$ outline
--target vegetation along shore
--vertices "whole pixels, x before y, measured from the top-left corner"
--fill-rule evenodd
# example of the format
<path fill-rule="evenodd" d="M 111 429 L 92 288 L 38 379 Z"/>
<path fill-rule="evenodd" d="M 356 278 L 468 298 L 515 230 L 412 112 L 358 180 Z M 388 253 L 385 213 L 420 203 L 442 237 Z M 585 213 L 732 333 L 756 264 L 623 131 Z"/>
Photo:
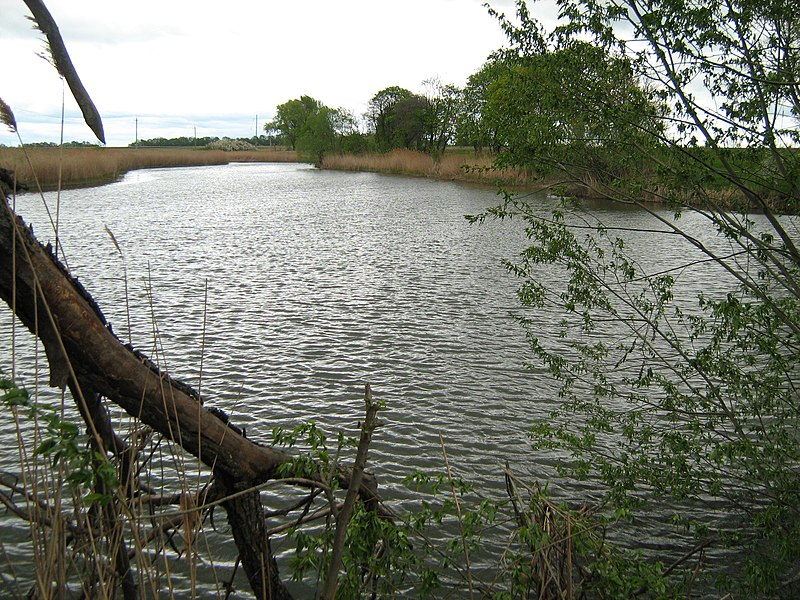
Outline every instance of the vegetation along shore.
<path fill-rule="evenodd" d="M 489 8 L 508 40 L 460 89 L 429 79 L 424 95 L 391 85 L 369 99 L 366 128 L 349 112 L 304 95 L 277 106 L 274 120 L 248 142 L 296 150 L 260 150 L 235 139 L 207 149 L 140 148 L 45 149 L 51 165 L 33 163 L 39 149 L 2 149 L 0 163 L 28 184 L 31 165 L 40 180 L 77 186 L 116 178 L 128 169 L 249 160 L 298 160 L 322 167 L 526 185 L 538 180 L 556 195 L 602 198 L 606 204 L 543 201 L 535 194 L 509 194 L 468 221 L 507 226 L 481 235 L 523 234 L 502 263 L 513 281 L 517 299 L 477 304 L 516 322 L 527 354 L 511 359 L 501 342 L 485 335 L 486 369 L 537 386 L 554 402 L 540 407 L 534 397 L 507 395 L 503 386 L 481 386 L 481 393 L 504 404 L 496 419 L 521 428 L 501 439 L 466 435 L 468 472 L 480 461 L 494 465 L 494 483 L 462 481 L 446 447 L 447 422 L 487 411 L 488 404 L 441 394 L 452 418 L 435 420 L 412 399 L 413 422 L 377 417 L 385 402 L 364 385 L 364 416 L 355 435 L 322 433 L 306 405 L 308 420 L 283 428 L 287 415 L 279 403 L 264 402 L 250 415 L 237 403 L 229 410 L 205 389 L 206 313 L 240 324 L 239 314 L 252 316 L 258 336 L 314 338 L 321 350 L 290 355 L 300 377 L 284 384 L 302 404 L 305 384 L 326 399 L 324 411 L 347 423 L 351 406 L 337 387 L 351 376 L 331 342 L 347 325 L 322 328 L 313 310 L 346 311 L 371 302 L 365 291 L 390 297 L 394 312 L 397 282 L 382 255 L 397 252 L 380 218 L 364 226 L 370 244 L 357 245 L 348 233 L 350 204 L 337 211 L 321 202 L 333 220 L 323 228 L 310 210 L 293 230 L 273 216 L 275 246 L 217 244 L 220 269 L 170 267 L 168 278 L 191 280 L 193 294 L 206 275 L 203 315 L 181 304 L 179 317 L 195 323 L 192 336 L 173 338 L 202 375 L 203 394 L 167 371 L 149 280 L 146 287 L 154 359 L 116 335 L 87 289 L 60 264 L 62 243 L 41 244 L 0 194 L 0 298 L 40 344 L 32 354 L 33 392 L 25 390 L 13 334 L 0 378 L 0 406 L 8 421 L 6 454 L 21 476 L 0 473 L 0 503 L 25 523 L 23 539 L 34 572 L 27 579 L 2 546 L 0 581 L 14 583 L 21 597 L 49 598 L 71 594 L 89 598 L 197 597 L 205 577 L 223 598 L 248 586 L 254 598 L 426 598 L 557 599 L 800 598 L 800 245 L 796 215 L 800 210 L 800 25 L 794 3 L 777 1 L 555 0 L 561 20 L 553 28 L 534 17 L 535 0 L 516 0 L 513 18 Z M 368 329 L 352 328 L 360 345 L 375 335 L 402 342 L 370 361 L 390 377 L 439 339 L 430 334 L 425 287 L 406 302 L 422 304 L 421 316 L 398 325 L 370 305 Z M 454 269 L 450 244 L 434 215 L 431 237 L 413 247 L 414 277 L 435 280 L 446 269 L 464 279 L 454 291 L 441 292 L 450 307 L 461 307 L 480 270 Z M 52 19 L 40 2 L 29 1 L 37 24 L 49 37 L 51 53 L 97 139 L 105 144 L 100 116 L 79 81 Z M 403 442 L 383 445 L 403 468 L 410 453 L 441 452 L 442 466 L 407 474 L 404 489 L 379 483 L 388 462 L 366 457 L 384 422 Z M 122 265 L 110 271 L 131 331 L 132 313 L 124 251 L 106 226 Z M 288 312 L 278 265 L 310 282 Z M 39 357 L 46 356 L 60 406 L 39 402 Z M 309 375 L 312 354 L 337 363 L 333 390 Z M 448 308 L 446 346 L 473 325 L 470 315 Z M 415 446 L 405 433 L 419 416 L 440 433 Z M 250 393 L 232 371 L 213 383 L 234 398 Z M 225 220 L 232 229 L 261 228 L 261 220 L 243 211 Z M 207 252 L 178 233 L 168 241 L 181 252 Z M 17 132 L 12 109 L 0 99 L 0 122 Z M 255 271 L 228 270 L 233 250 Z M 213 286 L 233 288 L 234 301 L 222 306 Z M 318 236 L 306 245 L 291 236 L 306 227 Z M 189 586 L 172 579 L 183 561 Z M 368 272 L 366 284 L 353 286 L 352 273 Z M 215 509 L 226 512 L 227 527 L 214 524 Z M 90 248 L 104 267 L 111 251 Z M 307 272 L 296 264 L 301 251 L 310 258 Z M 254 398 L 271 398 L 257 383 Z M 537 410 L 527 419 L 522 404 Z"/>
<path fill-rule="evenodd" d="M 79 147 L 35 146 L 22 148 L 0 148 L 0 164 L 15 172 L 17 181 L 31 191 L 40 187 L 43 191 L 93 186 L 106 184 L 115 181 L 129 171 L 138 169 L 214 165 L 242 162 L 304 162 L 297 152 L 285 147 L 265 147 L 242 150 L 224 150 L 206 147 L 115 147 L 85 146 Z M 488 153 L 476 152 L 472 149 L 452 148 L 444 156 L 436 157 L 420 151 L 405 149 L 395 149 L 388 152 L 342 153 L 326 155 L 319 167 L 326 169 L 410 176 L 529 190 L 541 189 L 552 186 L 555 182 L 532 177 L 523 169 L 509 168 L 501 169 L 493 168 L 494 157 Z"/>
<path fill-rule="evenodd" d="M 236 162 L 290 162 L 298 160 L 296 153 L 282 148 L 256 148 L 245 150 L 229 150 L 206 148 L 145 147 L 111 148 L 94 146 L 74 147 L 47 147 L 0 148 L 0 162 L 5 168 L 15 171 L 17 181 L 27 186 L 30 191 L 37 190 L 37 185 L 43 190 L 52 190 L 60 187 L 65 188 L 86 187 L 113 182 L 129 171 L 136 169 L 221 164 Z"/>

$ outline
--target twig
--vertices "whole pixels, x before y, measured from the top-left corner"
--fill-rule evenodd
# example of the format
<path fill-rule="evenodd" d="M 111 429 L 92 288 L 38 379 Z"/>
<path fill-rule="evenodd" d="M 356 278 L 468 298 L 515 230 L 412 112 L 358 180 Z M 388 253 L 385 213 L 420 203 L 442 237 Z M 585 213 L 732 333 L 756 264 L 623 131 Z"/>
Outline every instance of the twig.
<path fill-rule="evenodd" d="M 230 596 L 234 589 L 233 583 L 241 561 L 239 556 L 237 556 L 231 576 L 229 581 L 223 582 L 223 586 L 225 589 L 225 593 L 224 600 L 228 600 Z"/>
<path fill-rule="evenodd" d="M 75 70 L 57 26 L 46 6 L 39 0 L 24 0 L 32 14 L 39 29 L 47 38 L 54 65 L 67 82 L 83 114 L 86 123 L 101 142 L 105 143 L 102 121 L 99 113 Z"/>
<path fill-rule="evenodd" d="M 347 526 L 350 519 L 359 490 L 365 466 L 368 449 L 374 429 L 378 426 L 377 413 L 380 407 L 378 403 L 373 402 L 370 387 L 368 383 L 365 387 L 365 395 L 366 413 L 365 420 L 361 427 L 361 435 L 354 464 L 349 488 L 343 505 L 337 517 L 331 560 L 323 587 L 319 597 L 323 600 L 334 600 L 338 583 L 338 573 L 344 550 Z"/>
<path fill-rule="evenodd" d="M 445 464 L 447 476 L 450 483 L 453 497 L 457 513 L 461 534 L 462 543 L 465 559 L 467 582 L 470 594 L 471 598 L 474 592 L 472 578 L 470 560 L 469 549 L 465 534 L 462 511 L 452 476 L 449 460 L 447 455 L 443 438 L 440 432 L 440 443 Z"/>
<path fill-rule="evenodd" d="M 701 554 L 698 563 L 693 572 L 691 581 L 693 582 L 697 577 L 704 561 L 704 555 L 705 549 L 713 544 L 713 539 L 707 539 L 700 542 L 676 560 L 660 574 L 665 578 L 680 565 L 692 557 L 699 551 Z M 643 585 L 634 592 L 634 596 L 638 596 L 643 594 L 649 590 Z"/>
<path fill-rule="evenodd" d="M 295 521 L 283 524 L 271 529 L 267 532 L 270 537 L 274 535 L 282 533 L 288 530 L 322 518 L 326 517 L 332 513 L 332 509 L 330 506 L 326 506 L 309 515 L 305 515 Z M 338 503 L 337 508 L 340 512 L 344 505 L 343 503 Z"/>

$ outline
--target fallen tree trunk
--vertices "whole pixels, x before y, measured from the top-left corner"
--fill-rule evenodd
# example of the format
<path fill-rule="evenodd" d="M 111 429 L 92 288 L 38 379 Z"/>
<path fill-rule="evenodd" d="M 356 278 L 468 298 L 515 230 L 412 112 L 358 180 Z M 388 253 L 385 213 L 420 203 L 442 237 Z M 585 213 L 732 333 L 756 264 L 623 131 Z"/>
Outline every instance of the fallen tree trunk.
<path fill-rule="evenodd" d="M 235 481 L 256 484 L 271 478 L 277 466 L 290 460 L 286 453 L 254 443 L 229 424 L 223 412 L 204 408 L 197 394 L 185 384 L 162 372 L 144 356 L 119 341 L 95 304 L 79 284 L 34 237 L 32 232 L 4 201 L 0 217 L 0 296 L 12 307 L 23 324 L 42 341 L 50 367 L 50 384 L 63 389 L 68 383 L 77 384 L 79 396 L 84 396 L 82 388 L 87 387 L 117 404 L 130 414 L 177 443 L 210 467 L 224 471 Z M 90 412 L 84 398 L 75 398 L 86 412 Z"/>
<path fill-rule="evenodd" d="M 18 318 L 42 342 L 50 366 L 50 384 L 63 390 L 68 387 L 93 439 L 93 446 L 101 453 L 110 452 L 117 460 L 122 484 L 116 494 L 125 498 L 135 493 L 136 474 L 133 468 L 135 450 L 115 433 L 102 400 L 103 396 L 124 409 L 127 413 L 173 441 L 210 468 L 221 491 L 234 539 L 252 589 L 258 598 L 282 599 L 291 597 L 280 580 L 267 533 L 266 519 L 257 485 L 274 477 L 278 467 L 292 461 L 287 453 L 252 442 L 230 423 L 224 411 L 203 408 L 200 396 L 192 388 L 163 372 L 144 355 L 119 341 L 91 296 L 66 270 L 48 248 L 42 246 L 8 204 L 3 185 L 9 174 L 0 168 L 0 294 Z M 40 30 L 46 35 L 55 66 L 66 79 L 92 131 L 104 142 L 102 121 L 73 66 L 54 20 L 41 0 L 24 0 Z M 121 537 L 109 541 L 117 554 L 116 569 L 125 599 L 135 597 L 136 593 L 121 528 L 116 528 Z M 361 499 L 373 510 L 377 507 L 377 488 L 374 478 L 361 474 L 363 464 L 354 471 Z M 9 106 L 0 99 L 0 121 L 16 132 L 16 122 Z M 341 468 L 334 474 L 345 488 L 350 482 L 350 473 Z"/>
<path fill-rule="evenodd" d="M 103 396 L 121 407 L 128 413 L 176 443 L 211 468 L 226 490 L 242 490 L 266 481 L 274 476 L 277 467 L 292 460 L 288 453 L 254 443 L 229 422 L 223 411 L 204 408 L 197 393 L 184 383 L 173 379 L 141 354 L 120 342 L 90 296 L 53 256 L 49 248 L 42 246 L 20 217 L 16 216 L 0 191 L 0 296 L 12 309 L 20 320 L 43 344 L 50 367 L 50 384 L 63 389 L 68 385 L 95 441 L 103 450 L 118 454 L 124 450 L 99 407 L 99 396 Z M 266 534 L 264 512 L 257 492 L 224 503 L 238 548 L 253 591 L 261 598 L 289 598 L 278 576 Z"/>

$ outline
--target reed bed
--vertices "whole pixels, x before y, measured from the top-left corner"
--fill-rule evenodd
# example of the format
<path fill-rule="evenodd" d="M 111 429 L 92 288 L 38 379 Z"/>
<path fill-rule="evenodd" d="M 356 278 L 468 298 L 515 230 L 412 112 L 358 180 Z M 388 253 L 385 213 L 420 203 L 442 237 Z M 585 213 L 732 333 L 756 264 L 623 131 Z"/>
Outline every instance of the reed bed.
<path fill-rule="evenodd" d="M 522 171 L 509 169 L 497 170 L 492 168 L 492 156 L 477 154 L 471 151 L 457 150 L 451 151 L 438 158 L 425 153 L 409 150 L 397 149 L 386 153 L 348 154 L 338 154 L 326 156 L 323 160 L 322 167 L 328 169 L 352 171 L 363 171 L 433 178 L 442 180 L 463 181 L 482 184 L 518 187 L 533 187 L 536 183 Z"/>
<path fill-rule="evenodd" d="M 37 184 L 44 190 L 57 189 L 60 180 L 62 188 L 83 187 L 108 183 L 116 180 L 130 170 L 148 168 L 226 164 L 232 162 L 296 162 L 298 157 L 295 152 L 275 148 L 246 151 L 229 151 L 188 148 L 112 148 L 100 147 L 78 148 L 35 147 L 31 148 L 0 148 L 0 166 L 15 171 L 17 180 L 28 186 L 31 191 L 36 191 Z"/>

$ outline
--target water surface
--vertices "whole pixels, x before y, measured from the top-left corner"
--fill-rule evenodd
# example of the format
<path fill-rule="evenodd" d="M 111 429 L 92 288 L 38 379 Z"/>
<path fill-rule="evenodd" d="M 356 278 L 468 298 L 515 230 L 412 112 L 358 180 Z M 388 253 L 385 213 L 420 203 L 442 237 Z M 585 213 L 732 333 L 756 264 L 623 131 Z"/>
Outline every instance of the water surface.
<path fill-rule="evenodd" d="M 533 419 L 544 417 L 558 403 L 557 386 L 540 370 L 524 367 L 531 357 L 523 332 L 511 316 L 520 309 L 514 295 L 518 282 L 500 266 L 502 258 L 514 259 L 526 245 L 519 222 L 470 225 L 463 215 L 477 213 L 500 201 L 493 190 L 454 183 L 370 174 L 320 171 L 298 164 L 245 164 L 138 171 L 109 186 L 61 193 L 58 227 L 69 267 L 95 297 L 117 334 L 148 354 L 173 375 L 200 389 L 207 403 L 222 408 L 257 441 L 269 443 L 272 428 L 313 420 L 332 432 L 342 428 L 353 434 L 363 411 L 363 386 L 370 383 L 376 399 L 387 403 L 369 460 L 387 500 L 400 502 L 411 496 L 401 480 L 416 469 L 443 470 L 442 439 L 454 470 L 490 494 L 503 494 L 500 467 L 507 459 L 520 475 L 539 478 L 550 474 L 551 457 L 531 455 L 525 435 Z M 629 233 L 629 246 L 651 270 L 669 269 L 687 262 L 687 253 L 677 236 Z M 677 272 L 687 299 L 701 291 L 724 293 L 731 283 L 698 267 Z M 40 200 L 32 194 L 17 198 L 17 211 L 33 224 L 41 242 L 54 239 Z M 598 208 L 605 223 L 628 228 L 655 226 L 652 217 L 641 211 Z M 29 383 L 36 376 L 35 348 L 19 332 L 16 365 Z M 7 365 L 11 351 L 9 310 L 0 311 L 0 364 Z M 713 240 L 713 235 L 699 218 L 689 216 L 682 225 Z M 8 451 L 0 454 L 0 469 L 13 469 L 18 455 Z M 552 330 L 552 313 L 529 315 L 541 320 L 543 333 Z M 544 214 L 556 204 L 544 195 L 533 198 Z M 125 257 L 115 247 L 105 228 L 111 229 Z M 46 194 L 52 212 L 56 194 Z M 12 431 L 6 422 L 0 433 Z"/>

